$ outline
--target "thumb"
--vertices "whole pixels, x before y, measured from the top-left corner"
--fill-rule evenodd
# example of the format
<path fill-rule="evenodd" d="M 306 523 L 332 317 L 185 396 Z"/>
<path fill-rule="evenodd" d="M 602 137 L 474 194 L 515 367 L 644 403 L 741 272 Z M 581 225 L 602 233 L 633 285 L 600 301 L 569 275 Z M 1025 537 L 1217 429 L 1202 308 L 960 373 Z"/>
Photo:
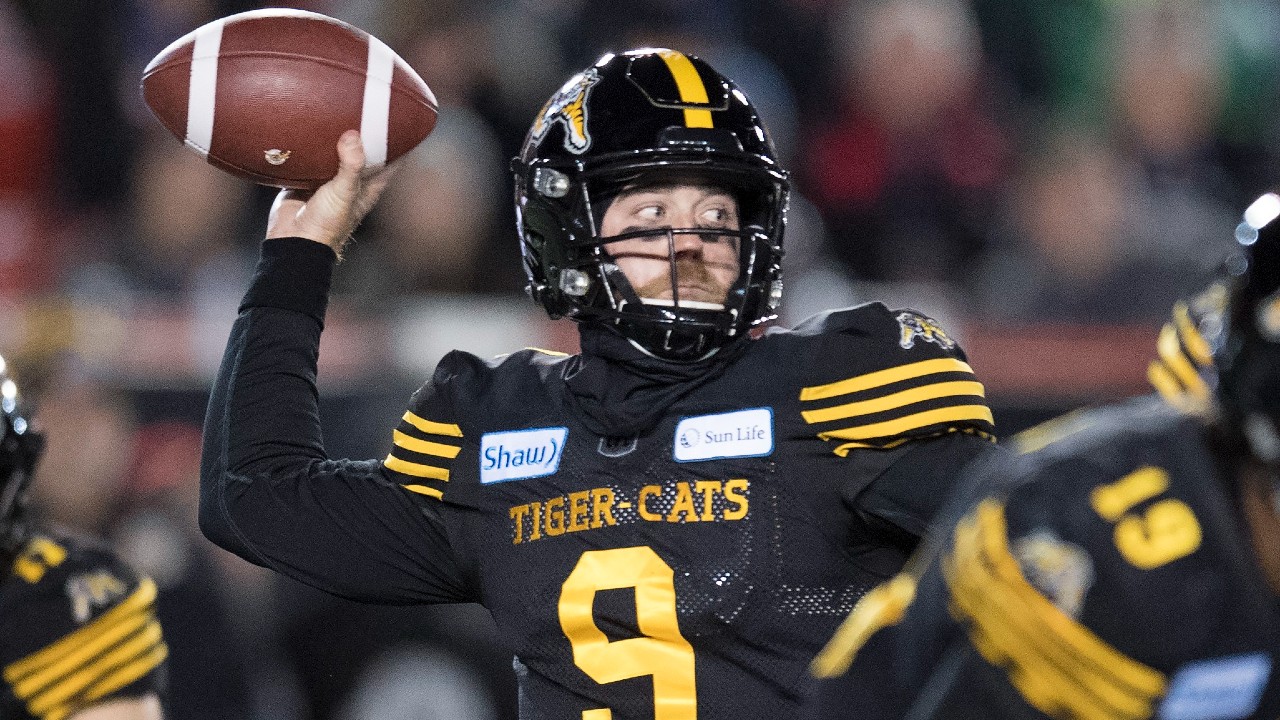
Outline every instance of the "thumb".
<path fill-rule="evenodd" d="M 267 237 L 299 236 L 321 242 L 339 251 L 368 209 L 359 207 L 364 181 L 362 174 L 365 157 L 359 133 L 353 130 L 343 134 L 337 143 L 339 166 L 337 174 L 308 197 L 303 193 L 282 193 L 277 200 L 277 207 L 273 209 Z"/>
<path fill-rule="evenodd" d="M 330 187 L 337 200 L 344 206 L 350 206 L 360 193 L 365 162 L 365 154 L 359 133 L 354 130 L 348 130 L 340 137 L 338 145 L 339 169 Z"/>

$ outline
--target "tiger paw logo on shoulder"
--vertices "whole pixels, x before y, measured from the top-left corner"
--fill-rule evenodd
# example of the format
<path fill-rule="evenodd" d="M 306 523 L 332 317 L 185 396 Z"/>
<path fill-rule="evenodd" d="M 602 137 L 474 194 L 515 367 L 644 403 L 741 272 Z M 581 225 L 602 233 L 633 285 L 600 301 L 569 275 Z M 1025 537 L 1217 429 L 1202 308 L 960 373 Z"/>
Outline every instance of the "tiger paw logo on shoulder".
<path fill-rule="evenodd" d="M 956 344 L 946 333 L 937 322 L 926 316 L 913 312 L 905 311 L 897 314 L 896 319 L 900 327 L 900 334 L 899 345 L 904 349 L 910 349 L 915 346 L 916 338 L 936 344 L 947 350 L 954 348 Z"/>

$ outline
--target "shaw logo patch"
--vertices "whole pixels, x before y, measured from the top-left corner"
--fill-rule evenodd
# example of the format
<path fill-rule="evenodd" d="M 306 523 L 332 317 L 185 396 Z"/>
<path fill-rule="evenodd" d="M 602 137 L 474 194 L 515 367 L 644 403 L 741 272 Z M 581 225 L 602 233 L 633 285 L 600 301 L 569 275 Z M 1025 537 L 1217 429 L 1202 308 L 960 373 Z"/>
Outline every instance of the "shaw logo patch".
<path fill-rule="evenodd" d="M 491 433 L 482 435 L 480 446 L 480 483 L 485 484 L 547 476 L 557 472 L 568 432 L 567 427 L 556 427 Z"/>
<path fill-rule="evenodd" d="M 1258 652 L 1190 663 L 1180 668 L 1169 683 L 1170 690 L 1161 704 L 1157 716 L 1161 720 L 1235 720 L 1252 715 L 1257 708 L 1270 674 L 1272 660 L 1266 653 Z"/>
<path fill-rule="evenodd" d="M 773 414 L 771 408 L 765 407 L 718 414 L 688 417 L 681 420 L 675 430 L 673 445 L 673 457 L 676 462 L 691 462 L 734 457 L 757 457 L 771 455 L 774 449 L 773 432 Z"/>

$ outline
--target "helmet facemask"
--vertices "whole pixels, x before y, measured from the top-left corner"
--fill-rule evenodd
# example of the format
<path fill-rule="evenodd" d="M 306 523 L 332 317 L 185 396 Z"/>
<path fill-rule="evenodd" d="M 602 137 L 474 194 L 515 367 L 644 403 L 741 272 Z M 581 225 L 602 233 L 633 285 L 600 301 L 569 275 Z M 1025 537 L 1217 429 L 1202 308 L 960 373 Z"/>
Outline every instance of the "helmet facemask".
<path fill-rule="evenodd" d="M 754 196 L 762 191 L 724 185 L 725 174 L 693 175 L 676 165 L 638 173 L 633 166 L 624 173 L 587 173 L 581 182 L 576 224 L 589 231 L 567 244 L 556 288 L 565 306 L 565 316 L 611 326 L 651 355 L 675 361 L 690 361 L 706 357 L 723 345 L 746 334 L 752 326 L 773 318 L 781 288 L 779 252 L 762 225 L 770 220 L 750 210 L 771 205 Z M 606 237 L 601 230 L 605 214 L 619 194 L 690 183 L 726 191 L 735 197 L 739 215 L 738 227 L 645 227 Z M 640 239 L 648 248 L 639 257 L 662 263 L 665 269 L 643 287 L 635 287 L 621 266 L 625 260 L 615 257 L 621 242 Z M 719 244 L 732 248 L 735 270 L 722 299 L 718 297 L 723 281 L 708 265 Z M 687 238 L 694 235 L 702 244 L 698 260 L 692 259 Z M 689 297 L 697 287 L 699 297 Z"/>

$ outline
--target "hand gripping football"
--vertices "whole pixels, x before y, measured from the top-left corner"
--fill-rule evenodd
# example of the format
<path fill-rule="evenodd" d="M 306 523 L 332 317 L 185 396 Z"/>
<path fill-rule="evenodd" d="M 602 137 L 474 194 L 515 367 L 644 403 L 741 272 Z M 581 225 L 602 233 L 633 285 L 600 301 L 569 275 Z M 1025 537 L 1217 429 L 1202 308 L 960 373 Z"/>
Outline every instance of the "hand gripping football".
<path fill-rule="evenodd" d="M 377 167 L 396 159 L 422 142 L 435 127 L 438 106 L 434 95 L 417 73 L 384 43 L 358 28 L 322 14 L 292 9 L 268 9 L 241 13 L 213 21 L 178 39 L 152 59 L 143 73 L 142 90 L 146 104 L 171 133 L 220 169 L 264 185 L 312 190 L 337 174 L 337 139 L 348 128 L 361 131 L 368 167 Z"/>

